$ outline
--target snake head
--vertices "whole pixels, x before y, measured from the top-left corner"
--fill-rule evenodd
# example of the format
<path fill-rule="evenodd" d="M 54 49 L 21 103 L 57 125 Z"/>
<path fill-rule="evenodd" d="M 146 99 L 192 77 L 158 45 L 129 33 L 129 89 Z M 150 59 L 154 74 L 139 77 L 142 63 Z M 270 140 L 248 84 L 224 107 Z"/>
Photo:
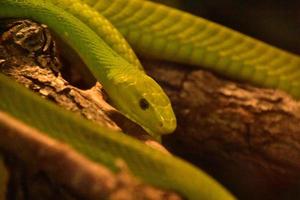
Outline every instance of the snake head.
<path fill-rule="evenodd" d="M 176 128 L 176 118 L 172 109 L 171 104 L 169 99 L 162 89 L 153 79 L 148 76 L 143 72 L 139 70 L 135 70 L 133 71 L 126 71 L 126 74 L 119 71 L 115 73 L 111 76 L 114 80 L 114 84 L 109 85 L 110 89 L 106 91 L 111 98 L 114 105 L 120 112 L 133 121 L 137 123 L 145 129 L 148 133 L 156 138 L 161 135 L 172 133 Z"/>

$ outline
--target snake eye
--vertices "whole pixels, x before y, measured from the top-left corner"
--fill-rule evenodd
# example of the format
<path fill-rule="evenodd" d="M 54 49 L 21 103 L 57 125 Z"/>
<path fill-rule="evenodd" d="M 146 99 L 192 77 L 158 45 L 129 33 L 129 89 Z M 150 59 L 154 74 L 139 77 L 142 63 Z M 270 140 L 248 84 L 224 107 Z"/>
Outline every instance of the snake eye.
<path fill-rule="evenodd" d="M 149 108 L 150 107 L 149 103 L 145 98 L 141 98 L 139 102 L 139 104 L 141 108 L 141 109 L 145 110 Z"/>

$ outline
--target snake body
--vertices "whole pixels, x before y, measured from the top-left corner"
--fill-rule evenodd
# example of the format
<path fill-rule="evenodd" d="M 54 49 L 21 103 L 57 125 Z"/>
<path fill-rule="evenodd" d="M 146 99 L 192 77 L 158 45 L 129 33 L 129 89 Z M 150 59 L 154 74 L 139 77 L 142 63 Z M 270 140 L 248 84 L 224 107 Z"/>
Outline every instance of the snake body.
<path fill-rule="evenodd" d="M 135 0 L 82 0 L 105 16 L 125 37 L 132 47 L 141 54 L 161 59 L 200 66 L 231 78 L 248 82 L 260 86 L 284 90 L 296 99 L 300 99 L 300 57 L 293 54 L 269 45 L 265 43 L 225 27 L 188 13 L 177 10 L 172 8 L 147 1 Z"/>
<path fill-rule="evenodd" d="M 117 158 L 122 158 L 127 164 L 134 174 L 147 182 L 167 189 L 171 189 L 191 200 L 197 200 L 201 199 L 208 200 L 229 200 L 234 199 L 231 195 L 216 182 L 198 169 L 181 160 L 146 146 L 139 142 L 127 136 L 96 125 L 86 120 L 80 119 L 75 115 L 59 108 L 55 105 L 43 99 L 13 82 L 3 75 L 0 74 L 0 110 L 4 111 L 11 114 L 18 119 L 46 133 L 50 136 L 71 145 L 74 148 L 91 159 L 104 164 L 114 170 L 117 170 L 114 163 Z"/>
<path fill-rule="evenodd" d="M 116 169 L 115 160 L 121 158 L 125 161 L 133 173 L 145 181 L 160 187 L 173 190 L 190 200 L 206 199 L 234 199 L 230 193 L 203 172 L 189 164 L 177 158 L 165 154 L 144 145 L 128 136 L 113 132 L 83 119 L 59 108 L 54 104 L 43 99 L 13 82 L 5 76 L 0 74 L 0 110 L 8 113 L 27 124 L 40 130 L 52 137 L 65 142 L 92 160 L 102 163 L 114 170 Z M 138 122 L 147 129 L 155 134 L 162 134 L 172 131 L 177 124 L 168 99 L 159 86 L 141 70 L 138 64 L 134 66 L 133 62 L 127 61 L 122 51 L 115 51 L 83 22 L 61 8 L 47 1 L 41 0 L 0 0 L 0 18 L 28 18 L 46 24 L 74 49 L 80 56 L 92 72 L 104 86 L 107 92 L 121 111 Z M 147 110 L 141 109 L 139 100 L 141 98 L 148 102 Z M 124 41 L 116 39 L 122 44 Z M 143 112 L 151 112 L 146 114 Z"/>
<path fill-rule="evenodd" d="M 134 65 L 128 62 L 121 56 L 107 45 L 108 44 L 84 23 L 72 15 L 66 12 L 61 8 L 42 0 L 28 1 L 5 0 L 1 2 L 0 18 L 29 18 L 48 25 L 54 31 L 74 49 L 75 49 L 96 78 L 100 81 L 112 100 L 116 108 L 129 118 L 139 124 L 152 135 L 156 137 L 162 134 L 173 132 L 176 126 L 176 120 L 168 98 L 157 83 L 143 72 L 138 65 Z M 78 6 L 75 2 L 74 4 L 63 4 L 67 7 Z"/>
<path fill-rule="evenodd" d="M 0 0 L 0 18 L 28 18 L 46 24 L 73 48 L 74 48 L 95 76 L 102 84 L 118 109 L 129 118 L 137 122 L 153 135 L 158 135 L 172 132 L 176 126 L 176 121 L 169 100 L 157 83 L 145 74 L 135 54 L 129 47 L 126 40 L 140 53 L 162 59 L 201 66 L 235 78 L 251 82 L 258 85 L 282 89 L 288 92 L 296 98 L 300 97 L 298 71 L 300 61 L 297 56 L 276 48 L 234 31 L 190 14 L 147 1 L 137 0 L 53 0 L 49 2 L 45 0 Z M 92 159 L 105 164 L 113 169 L 115 158 L 123 158 L 134 173 L 146 181 L 162 187 L 174 190 L 191 200 L 206 199 L 233 199 L 233 197 L 217 183 L 202 172 L 190 165 L 174 157 L 165 155 L 155 150 L 151 149 L 124 135 L 120 135 L 72 115 L 43 100 L 0 75 L 0 109 L 9 113 L 21 120 L 43 131 L 51 136 L 64 141 Z M 82 142 L 90 145 L 83 146 Z M 125 40 L 118 31 L 125 36 Z"/>

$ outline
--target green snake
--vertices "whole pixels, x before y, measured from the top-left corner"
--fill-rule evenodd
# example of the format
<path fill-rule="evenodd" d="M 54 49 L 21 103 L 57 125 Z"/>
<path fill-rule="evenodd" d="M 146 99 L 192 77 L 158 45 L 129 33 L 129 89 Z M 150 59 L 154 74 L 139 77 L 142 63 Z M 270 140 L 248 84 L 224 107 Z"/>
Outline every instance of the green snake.
<path fill-rule="evenodd" d="M 267 87 L 278 88 L 286 91 L 296 98 L 300 97 L 298 76 L 299 58 L 296 56 L 234 31 L 190 14 L 161 5 L 142 0 L 41 0 L 0 0 L 0 18 L 28 18 L 46 24 L 74 49 L 82 59 L 96 78 L 101 82 L 116 108 L 129 118 L 139 124 L 147 131 L 155 137 L 172 132 L 176 127 L 176 120 L 169 100 L 160 87 L 155 81 L 145 74 L 139 61 L 127 42 L 140 54 L 150 56 L 161 59 L 201 66 L 215 71 L 233 78 L 247 81 L 251 83 Z M 114 159 L 120 157 L 126 161 L 133 173 L 149 183 L 173 190 L 192 200 L 203 199 L 235 199 L 217 183 L 199 170 L 175 157 L 165 155 L 155 150 L 151 149 L 124 135 L 120 135 L 72 115 L 43 100 L 17 85 L 0 74 L 0 109 L 4 111 L 58 139 L 65 141 L 93 160 L 103 163 L 112 168 Z"/>
<path fill-rule="evenodd" d="M 52 5 L 46 6 L 46 2 L 40 1 L 1 1 L 1 12 L 0 17 L 13 18 L 11 17 L 24 18 L 29 18 L 48 25 L 54 31 L 76 51 L 96 78 L 101 82 L 104 88 L 113 102 L 115 107 L 132 120 L 138 123 L 147 131 L 154 136 L 173 132 L 176 127 L 176 120 L 168 98 L 157 83 L 143 72 L 139 66 L 129 63 L 107 45 L 105 41 L 89 28 L 84 23 L 73 16 L 62 11 L 62 14 L 58 14 L 57 8 Z M 54 1 L 52 2 L 67 8 L 68 7 L 78 6 L 79 1 L 69 2 L 65 1 L 65 4 L 57 3 L 61 1 Z M 107 26 L 101 20 L 98 25 Z M 80 10 L 76 10 L 76 13 L 80 13 Z"/>
<path fill-rule="evenodd" d="M 85 2 L 98 11 L 109 20 L 122 33 L 133 48 L 140 54 L 154 57 L 162 60 L 166 60 L 198 66 L 211 70 L 236 80 L 242 80 L 260 86 L 271 88 L 280 89 L 287 92 L 296 99 L 300 98 L 300 57 L 272 46 L 225 27 L 196 16 L 174 9 L 147 1 L 135 0 L 84 0 Z"/>

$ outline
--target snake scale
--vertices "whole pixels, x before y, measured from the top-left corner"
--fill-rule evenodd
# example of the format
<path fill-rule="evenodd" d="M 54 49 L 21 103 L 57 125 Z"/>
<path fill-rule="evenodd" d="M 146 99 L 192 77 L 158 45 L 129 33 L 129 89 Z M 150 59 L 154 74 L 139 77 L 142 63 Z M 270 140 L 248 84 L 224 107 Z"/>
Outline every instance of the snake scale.
<path fill-rule="evenodd" d="M 147 131 L 155 137 L 172 132 L 176 127 L 176 120 L 169 100 L 157 83 L 145 74 L 142 67 L 130 45 L 139 53 L 161 59 L 201 66 L 236 79 L 243 80 L 262 86 L 283 89 L 296 98 L 300 98 L 298 72 L 300 62 L 299 57 L 214 23 L 181 11 L 147 1 L 141 0 L 30 0 L 0 0 L 0 18 L 28 18 L 46 24 L 73 48 L 79 55 L 94 75 L 103 85 L 116 108 L 129 118 L 139 124 Z M 109 167 L 114 168 L 114 160 L 119 157 L 126 161 L 133 173 L 145 181 L 158 186 L 176 191 L 188 199 L 194 200 L 203 199 L 233 199 L 235 198 L 216 182 L 204 173 L 187 163 L 172 156 L 167 156 L 162 153 L 145 146 L 125 135 L 118 134 L 61 110 L 51 103 L 44 100 L 33 94 L 0 74 L 0 109 L 41 130 L 53 137 L 66 142 L 91 159 L 105 164 Z"/>

